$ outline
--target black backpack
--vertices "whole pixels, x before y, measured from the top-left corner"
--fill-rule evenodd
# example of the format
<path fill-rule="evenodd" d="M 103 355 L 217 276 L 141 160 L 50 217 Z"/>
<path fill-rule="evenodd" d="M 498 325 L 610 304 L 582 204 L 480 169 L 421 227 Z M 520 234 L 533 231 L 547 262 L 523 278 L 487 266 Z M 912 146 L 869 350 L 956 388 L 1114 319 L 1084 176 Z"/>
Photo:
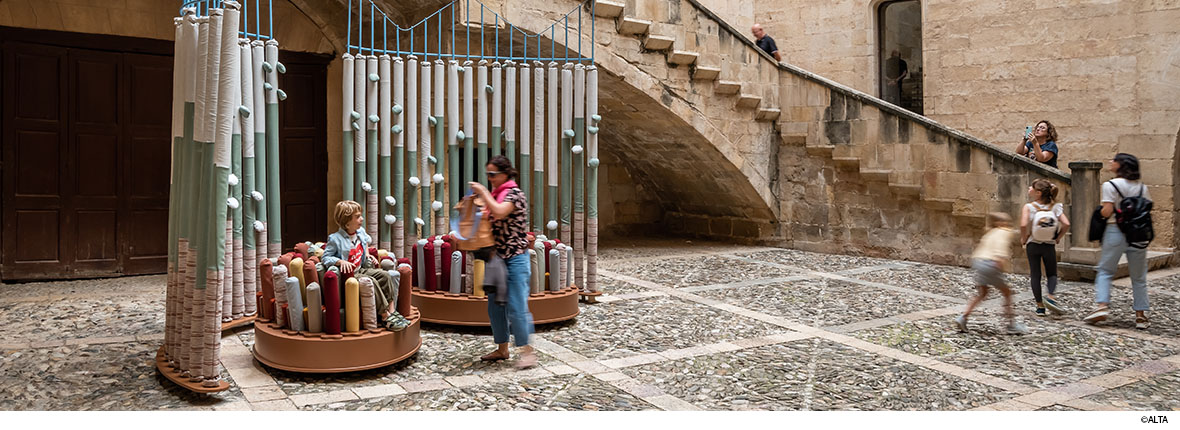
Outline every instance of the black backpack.
<path fill-rule="evenodd" d="M 1132 247 L 1141 249 L 1146 248 L 1154 238 L 1153 224 L 1151 214 L 1153 203 L 1150 199 L 1142 196 L 1145 185 L 1141 185 L 1139 195 L 1128 197 L 1124 195 L 1112 181 L 1110 183 L 1122 199 L 1115 206 L 1116 224 L 1126 237 L 1128 244 Z"/>

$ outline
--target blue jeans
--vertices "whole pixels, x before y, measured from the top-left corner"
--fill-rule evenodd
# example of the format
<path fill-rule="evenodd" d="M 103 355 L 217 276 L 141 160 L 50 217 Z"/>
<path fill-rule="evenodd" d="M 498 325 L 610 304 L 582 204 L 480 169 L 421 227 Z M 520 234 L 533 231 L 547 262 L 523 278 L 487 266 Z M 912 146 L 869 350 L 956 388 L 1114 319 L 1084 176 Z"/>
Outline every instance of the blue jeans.
<path fill-rule="evenodd" d="M 496 304 L 494 295 L 499 293 L 488 294 L 488 312 L 495 344 L 508 343 L 510 330 L 517 347 L 529 345 L 529 337 L 533 330 L 533 319 L 528 307 L 529 281 L 531 274 L 530 262 L 527 253 L 523 253 L 505 260 L 507 268 L 507 301 L 506 306 Z"/>
<path fill-rule="evenodd" d="M 1125 237 L 1116 224 L 1107 224 L 1101 244 L 1101 254 L 1095 283 L 1096 295 L 1096 302 L 1109 304 L 1111 285 L 1121 256 L 1125 253 L 1127 257 L 1133 296 L 1133 311 L 1148 311 L 1149 307 L 1146 282 L 1146 250 L 1130 247 L 1127 242 Z"/>

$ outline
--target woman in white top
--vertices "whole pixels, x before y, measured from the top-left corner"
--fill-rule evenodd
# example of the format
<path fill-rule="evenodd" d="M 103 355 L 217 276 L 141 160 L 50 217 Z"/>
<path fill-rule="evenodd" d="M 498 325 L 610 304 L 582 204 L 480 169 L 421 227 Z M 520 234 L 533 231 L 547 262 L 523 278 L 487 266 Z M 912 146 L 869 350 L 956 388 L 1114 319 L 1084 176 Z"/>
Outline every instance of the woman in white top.
<path fill-rule="evenodd" d="M 1139 196 L 1150 198 L 1147 187 L 1140 182 L 1139 160 L 1131 154 L 1119 153 L 1109 163 L 1108 170 L 1116 174 L 1116 178 L 1103 184 L 1101 190 L 1101 215 L 1108 220 L 1101 242 L 1101 254 L 1095 284 L 1097 309 L 1084 318 L 1085 323 L 1094 324 L 1107 319 L 1110 314 L 1109 306 L 1111 285 L 1121 256 L 1125 253 L 1131 278 L 1133 297 L 1133 308 L 1136 313 L 1136 328 L 1147 329 L 1149 322 L 1145 313 L 1149 308 L 1146 281 L 1146 249 L 1130 247 L 1123 232 L 1119 228 L 1113 216 L 1116 206 L 1124 196 Z"/>
<path fill-rule="evenodd" d="M 1037 316 L 1045 316 L 1046 308 L 1055 314 L 1060 315 L 1066 311 L 1057 303 L 1055 295 L 1057 279 L 1056 245 L 1069 229 L 1071 223 L 1064 212 L 1062 203 L 1053 204 L 1060 190 L 1048 179 L 1035 179 L 1029 188 L 1028 195 L 1032 201 L 1022 208 L 1020 225 L 1021 241 L 1026 247 L 1026 254 L 1030 267 L 1031 288 L 1037 305 L 1036 312 Z M 1042 292 L 1040 283 L 1042 262 L 1044 266 L 1048 295 L 1042 299 Z"/>

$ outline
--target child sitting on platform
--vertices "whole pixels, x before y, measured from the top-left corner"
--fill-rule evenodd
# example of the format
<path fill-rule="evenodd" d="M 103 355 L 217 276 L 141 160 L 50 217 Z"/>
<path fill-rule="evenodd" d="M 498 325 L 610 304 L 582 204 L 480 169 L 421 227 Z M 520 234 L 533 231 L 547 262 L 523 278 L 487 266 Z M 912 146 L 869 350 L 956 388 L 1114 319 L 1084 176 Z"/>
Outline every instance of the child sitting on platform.
<path fill-rule="evenodd" d="M 389 273 L 379 268 L 379 261 L 367 251 L 372 238 L 361 228 L 363 224 L 362 209 L 358 202 L 346 200 L 338 203 L 334 210 L 334 220 L 340 229 L 328 237 L 321 260 L 324 266 L 338 266 L 342 275 L 371 278 L 377 287 L 374 292 L 377 307 L 380 311 L 380 317 L 386 327 L 394 331 L 399 331 L 410 325 L 410 322 L 396 311 L 398 287 Z"/>
<path fill-rule="evenodd" d="M 991 286 L 997 288 L 1003 297 L 1004 303 L 1004 314 L 1008 321 L 1006 329 L 1008 334 L 1024 334 L 1028 332 L 1027 327 L 1015 320 L 1012 299 L 1013 292 L 1004 279 L 1004 271 L 1010 266 L 1011 246 L 1017 234 L 1011 227 L 1012 222 L 1011 217 L 1004 213 L 995 212 L 988 214 L 987 221 L 992 227 L 982 238 L 972 256 L 972 264 L 977 292 L 976 296 L 968 303 L 964 313 L 954 320 L 959 332 L 967 332 L 967 318 L 972 312 L 986 297 Z"/>

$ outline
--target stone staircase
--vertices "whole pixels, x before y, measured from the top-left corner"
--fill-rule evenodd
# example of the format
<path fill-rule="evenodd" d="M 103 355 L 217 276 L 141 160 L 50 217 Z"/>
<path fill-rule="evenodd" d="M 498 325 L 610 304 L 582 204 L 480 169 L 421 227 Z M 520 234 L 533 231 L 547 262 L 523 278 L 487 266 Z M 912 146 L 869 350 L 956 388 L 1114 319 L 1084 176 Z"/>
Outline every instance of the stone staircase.
<path fill-rule="evenodd" d="M 687 67 L 691 80 L 713 82 L 713 94 L 726 100 L 742 111 L 753 110 L 755 121 L 772 122 L 779 119 L 781 111 L 777 104 L 777 76 L 768 79 L 746 72 L 751 61 L 770 69 L 774 66 L 774 59 L 741 49 L 724 49 L 718 26 L 726 25 L 705 8 L 700 8 L 693 2 L 666 2 L 657 9 L 660 16 L 644 19 L 627 10 L 623 2 L 599 0 L 595 6 L 594 13 L 598 18 L 613 19 L 615 31 L 620 34 L 634 37 L 641 41 L 641 49 L 653 55 L 663 55 L 668 66 L 674 68 Z M 731 68 L 727 64 L 741 64 L 741 67 Z"/>

